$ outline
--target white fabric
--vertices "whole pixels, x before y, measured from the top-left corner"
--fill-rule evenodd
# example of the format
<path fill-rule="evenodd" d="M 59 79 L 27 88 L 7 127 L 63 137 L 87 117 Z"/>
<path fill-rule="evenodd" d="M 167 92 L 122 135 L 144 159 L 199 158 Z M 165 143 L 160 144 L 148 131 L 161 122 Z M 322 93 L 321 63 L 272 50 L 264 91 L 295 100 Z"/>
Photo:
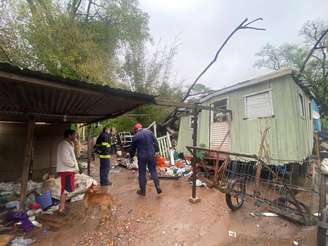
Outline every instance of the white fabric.
<path fill-rule="evenodd" d="M 84 174 L 76 174 L 75 177 L 75 191 L 67 194 L 67 199 L 69 199 L 75 196 L 85 192 L 92 184 L 97 185 L 97 181 L 91 177 L 88 176 Z M 61 190 L 61 182 L 60 177 L 58 178 L 51 178 L 43 182 L 42 186 L 42 190 L 43 192 L 50 191 L 53 198 L 60 200 Z"/>
<path fill-rule="evenodd" d="M 56 171 L 59 172 L 78 172 L 78 163 L 75 156 L 74 148 L 73 144 L 72 144 L 66 140 L 64 140 L 58 145 L 57 152 L 57 164 Z"/>
<path fill-rule="evenodd" d="M 325 158 L 321 161 L 321 165 L 320 168 L 322 173 L 326 175 L 328 174 L 328 159 L 326 158 Z"/>

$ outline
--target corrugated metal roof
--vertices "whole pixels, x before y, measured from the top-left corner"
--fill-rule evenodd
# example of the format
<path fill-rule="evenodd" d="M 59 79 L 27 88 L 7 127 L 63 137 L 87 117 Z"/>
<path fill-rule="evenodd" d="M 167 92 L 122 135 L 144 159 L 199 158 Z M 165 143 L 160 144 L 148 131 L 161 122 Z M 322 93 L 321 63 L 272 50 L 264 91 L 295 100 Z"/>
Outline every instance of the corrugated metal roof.
<path fill-rule="evenodd" d="M 210 99 L 217 96 L 233 91 L 250 86 L 257 84 L 262 83 L 266 81 L 281 77 L 288 75 L 292 75 L 295 71 L 291 69 L 283 69 L 276 71 L 257 77 L 253 79 L 247 80 L 233 85 L 216 91 L 213 93 L 205 97 L 200 99 L 201 103 L 205 102 Z"/>
<path fill-rule="evenodd" d="M 43 73 L 20 68 L 4 63 L 0 63 L 0 120 L 5 121 L 25 121 L 32 117 L 36 121 L 40 121 L 57 123 L 64 122 L 77 122 L 81 123 L 98 121 L 104 119 L 118 116 L 141 105 L 155 102 L 154 96 L 142 94 L 120 89 L 113 88 L 106 86 L 92 84 L 82 81 L 68 79 Z"/>

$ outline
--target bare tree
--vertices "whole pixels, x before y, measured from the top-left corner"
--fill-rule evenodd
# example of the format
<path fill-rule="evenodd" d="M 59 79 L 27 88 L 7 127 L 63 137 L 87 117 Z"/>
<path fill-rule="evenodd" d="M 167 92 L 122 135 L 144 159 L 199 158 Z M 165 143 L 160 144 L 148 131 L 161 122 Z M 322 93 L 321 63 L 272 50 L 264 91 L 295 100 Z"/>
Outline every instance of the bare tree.
<path fill-rule="evenodd" d="M 318 38 L 317 35 L 316 26 L 312 26 L 315 28 L 315 33 L 314 37 L 313 37 L 316 41 L 314 45 L 309 52 L 304 61 L 299 71 L 298 77 L 301 77 L 304 71 L 305 67 L 309 60 L 311 56 L 315 57 L 316 58 L 313 54 L 315 50 L 321 50 L 323 58 L 322 67 L 322 71 L 324 76 L 327 76 L 325 68 L 326 56 L 325 49 L 327 49 L 323 43 L 322 42 L 327 34 L 328 33 L 328 29 L 321 33 L 321 34 Z"/>
<path fill-rule="evenodd" d="M 250 25 L 255 23 L 256 22 L 264 20 L 262 18 L 258 18 L 248 22 L 248 18 L 245 18 L 230 34 L 225 40 L 219 48 L 216 53 L 214 57 L 201 73 L 198 75 L 189 88 L 186 93 L 181 102 L 185 102 L 191 95 L 191 93 L 194 87 L 198 82 L 200 79 L 208 70 L 217 60 L 220 53 L 228 42 L 232 37 L 234 34 L 240 30 L 250 29 L 251 30 L 260 30 L 264 31 L 266 29 L 252 26 Z M 166 119 L 162 125 L 163 126 L 167 126 L 172 123 L 176 121 L 177 117 L 177 109 L 175 109 Z"/>

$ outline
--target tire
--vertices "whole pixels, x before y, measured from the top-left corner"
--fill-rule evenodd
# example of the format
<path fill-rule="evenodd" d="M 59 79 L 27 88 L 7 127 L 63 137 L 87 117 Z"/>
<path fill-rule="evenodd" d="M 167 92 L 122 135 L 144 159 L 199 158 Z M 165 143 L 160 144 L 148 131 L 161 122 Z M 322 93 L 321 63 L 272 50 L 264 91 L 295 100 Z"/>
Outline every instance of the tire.
<path fill-rule="evenodd" d="M 242 207 L 244 202 L 245 194 L 245 185 L 243 179 L 235 179 L 230 181 L 229 180 L 228 186 L 226 192 L 226 202 L 228 207 L 233 211 L 235 211 Z"/>
<path fill-rule="evenodd" d="M 299 208 L 300 206 L 301 211 L 298 210 L 295 202 L 291 200 L 286 200 L 286 198 L 284 197 L 279 197 L 278 199 L 274 200 L 274 203 L 280 211 L 277 211 L 277 213 L 289 220 L 305 225 L 313 225 L 314 222 L 309 208 L 303 203 L 299 201 L 298 202 Z"/>

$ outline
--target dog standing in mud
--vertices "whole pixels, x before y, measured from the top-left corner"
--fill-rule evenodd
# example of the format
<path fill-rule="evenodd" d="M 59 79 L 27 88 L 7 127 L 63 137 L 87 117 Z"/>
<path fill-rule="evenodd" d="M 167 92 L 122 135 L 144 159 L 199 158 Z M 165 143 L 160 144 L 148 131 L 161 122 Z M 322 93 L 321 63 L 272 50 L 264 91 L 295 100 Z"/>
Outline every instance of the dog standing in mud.
<path fill-rule="evenodd" d="M 85 212 L 85 216 L 83 222 L 84 223 L 86 222 L 90 209 L 94 209 L 95 207 L 100 206 L 101 212 L 104 213 L 109 216 L 111 215 L 111 208 L 113 207 L 113 203 L 112 198 L 110 194 L 106 192 L 101 190 L 100 187 L 96 186 L 97 185 L 92 184 L 87 190 L 84 197 L 83 204 L 84 202 Z"/>

